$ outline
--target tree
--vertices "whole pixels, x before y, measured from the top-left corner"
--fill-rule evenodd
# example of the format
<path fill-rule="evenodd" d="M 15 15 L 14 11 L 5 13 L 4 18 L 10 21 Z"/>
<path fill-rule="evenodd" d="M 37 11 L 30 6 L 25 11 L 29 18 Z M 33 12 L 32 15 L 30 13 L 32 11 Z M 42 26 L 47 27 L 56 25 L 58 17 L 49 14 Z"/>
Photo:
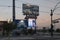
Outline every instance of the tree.
<path fill-rule="evenodd" d="M 13 22 L 8 22 L 10 23 L 5 23 L 3 26 L 3 35 L 5 35 L 5 31 L 7 36 L 8 36 L 11 31 L 17 27 L 17 25 L 15 23 L 13 26 Z"/>
<path fill-rule="evenodd" d="M 57 30 L 56 28 L 56 32 L 60 32 L 60 31 L 59 27 Z"/>
<path fill-rule="evenodd" d="M 47 32 L 46 27 L 43 27 L 42 31 L 43 33 Z"/>

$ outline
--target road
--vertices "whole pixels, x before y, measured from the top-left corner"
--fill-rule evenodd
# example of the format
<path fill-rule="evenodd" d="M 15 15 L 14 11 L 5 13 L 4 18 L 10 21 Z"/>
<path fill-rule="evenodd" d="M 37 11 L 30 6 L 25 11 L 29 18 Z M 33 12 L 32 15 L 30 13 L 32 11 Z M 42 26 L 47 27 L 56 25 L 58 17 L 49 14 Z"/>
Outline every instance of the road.
<path fill-rule="evenodd" d="M 42 34 L 44 33 L 36 33 L 38 34 L 30 35 L 24 35 L 13 37 L 14 36 L 6 37 L 0 37 L 0 40 L 60 40 L 60 33 L 54 33 L 54 36 L 52 37 L 47 33 Z"/>

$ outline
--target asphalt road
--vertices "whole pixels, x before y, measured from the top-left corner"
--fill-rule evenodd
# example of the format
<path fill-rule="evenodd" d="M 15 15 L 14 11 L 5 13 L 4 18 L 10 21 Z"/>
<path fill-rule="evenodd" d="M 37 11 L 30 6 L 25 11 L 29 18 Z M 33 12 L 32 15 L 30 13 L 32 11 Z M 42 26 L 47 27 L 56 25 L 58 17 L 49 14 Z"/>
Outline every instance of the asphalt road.
<path fill-rule="evenodd" d="M 49 33 L 38 33 L 34 35 L 24 35 L 18 36 L 12 37 L 14 36 L 6 37 L 0 37 L 0 40 L 60 40 L 60 33 L 54 33 L 54 36 L 52 38 Z"/>
<path fill-rule="evenodd" d="M 4 37 L 0 38 L 0 40 L 60 40 L 60 37 L 55 37 L 57 36 L 53 37 L 43 36 L 45 37 Z"/>

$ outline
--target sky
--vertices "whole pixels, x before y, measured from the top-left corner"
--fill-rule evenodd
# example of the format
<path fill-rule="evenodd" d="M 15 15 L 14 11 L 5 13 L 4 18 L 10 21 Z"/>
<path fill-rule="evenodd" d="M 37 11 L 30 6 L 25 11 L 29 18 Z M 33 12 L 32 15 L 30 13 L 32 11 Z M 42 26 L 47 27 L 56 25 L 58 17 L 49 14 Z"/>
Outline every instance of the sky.
<path fill-rule="evenodd" d="M 37 24 L 38 28 L 46 27 L 50 27 L 50 15 L 51 11 L 49 10 L 54 9 L 55 5 L 59 2 L 60 2 L 60 0 L 15 0 L 15 4 L 16 8 L 15 12 L 16 14 L 16 19 L 24 19 L 25 16 L 23 15 L 22 8 L 22 4 L 26 4 L 37 5 L 39 6 L 39 16 L 37 18 Z M 0 21 L 7 20 L 11 19 L 12 21 L 12 12 L 13 14 L 12 10 L 12 0 L 0 0 L 0 20 L 2 20 Z M 60 8 L 58 8 L 54 11 L 53 20 L 60 18 Z M 60 23 L 56 23 L 58 24 L 55 24 L 55 28 L 60 28 Z M 60 7 L 60 3 L 56 6 L 59 7 Z M 10 5 L 11 7 L 9 7 Z M 18 7 L 19 7 L 19 8 L 18 9 Z"/>

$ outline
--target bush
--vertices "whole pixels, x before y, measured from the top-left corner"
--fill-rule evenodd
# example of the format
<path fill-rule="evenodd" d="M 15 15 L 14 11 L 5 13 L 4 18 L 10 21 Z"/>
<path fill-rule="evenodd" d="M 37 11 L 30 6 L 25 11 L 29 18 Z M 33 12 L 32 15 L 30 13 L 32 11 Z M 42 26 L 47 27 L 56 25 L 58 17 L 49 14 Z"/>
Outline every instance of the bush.
<path fill-rule="evenodd" d="M 56 32 L 60 32 L 60 29 L 56 29 Z"/>

